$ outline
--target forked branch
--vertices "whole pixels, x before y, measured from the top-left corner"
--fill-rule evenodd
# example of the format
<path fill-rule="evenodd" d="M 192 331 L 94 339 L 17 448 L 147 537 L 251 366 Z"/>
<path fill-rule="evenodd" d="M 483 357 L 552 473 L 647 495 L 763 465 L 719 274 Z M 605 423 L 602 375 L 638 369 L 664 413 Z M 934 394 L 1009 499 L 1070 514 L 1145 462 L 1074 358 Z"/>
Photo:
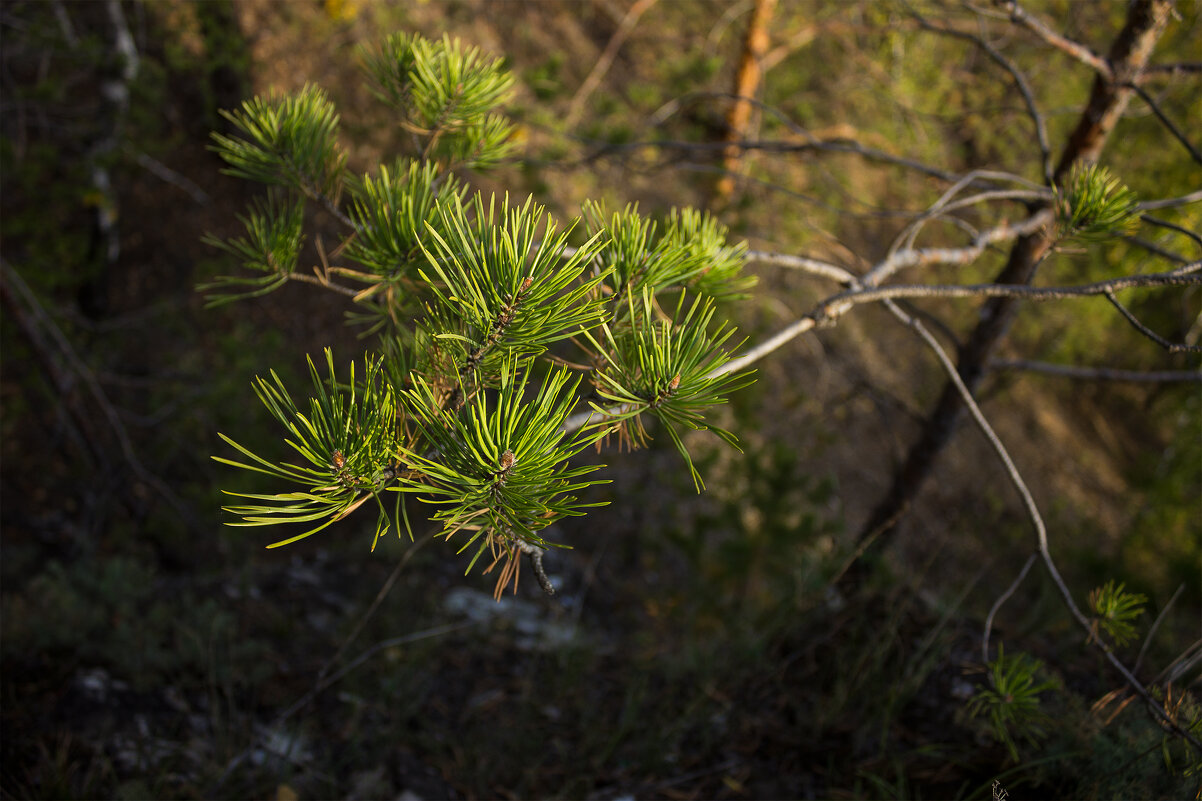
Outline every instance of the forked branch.
<path fill-rule="evenodd" d="M 1164 726 L 1202 752 L 1202 743 L 1189 732 L 1181 728 L 1135 676 L 1115 655 L 1111 649 L 1092 627 L 1089 620 L 1078 606 L 1050 554 L 1047 529 L 1031 493 L 1007 450 L 994 431 L 960 376 L 956 366 L 938 341 L 919 320 L 907 314 L 895 303 L 885 299 L 884 305 L 894 316 L 918 335 L 935 354 L 950 381 L 957 389 L 965 406 L 1003 465 L 1008 477 L 1020 496 L 1028 516 L 1035 530 L 1039 554 L 1051 579 L 1055 584 L 1071 614 L 1108 661 L 1122 676 L 1132 690 L 1141 697 Z M 1016 581 L 1003 598 L 1008 597 L 1018 582 Z M 1024 567 L 1019 577 L 1020 582 L 1028 568 Z M 991 610 L 990 623 L 993 615 L 996 610 Z"/>

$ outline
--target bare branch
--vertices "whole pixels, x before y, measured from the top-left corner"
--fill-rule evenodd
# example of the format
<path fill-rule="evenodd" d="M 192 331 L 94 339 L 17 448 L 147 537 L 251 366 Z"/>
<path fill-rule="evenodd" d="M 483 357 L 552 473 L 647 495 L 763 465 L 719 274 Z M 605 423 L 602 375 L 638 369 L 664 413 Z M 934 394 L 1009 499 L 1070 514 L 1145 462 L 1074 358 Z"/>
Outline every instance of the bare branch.
<path fill-rule="evenodd" d="M 746 257 L 748 261 L 768 264 L 795 269 L 837 282 L 846 286 L 851 286 L 857 284 L 858 280 L 855 275 L 843 268 L 833 264 L 806 257 L 762 251 L 748 251 Z"/>
<path fill-rule="evenodd" d="M 175 186 L 187 194 L 199 205 L 207 205 L 210 201 L 209 195 L 193 181 L 143 152 L 137 151 L 127 145 L 123 149 L 129 155 L 141 166 L 162 180 Z"/>
<path fill-rule="evenodd" d="M 1143 249 L 1156 256 L 1175 263 L 1183 265 L 1189 263 L 1189 259 L 1179 254 L 1162 247 L 1158 244 L 1142 237 L 1134 236 L 1129 236 L 1124 238 L 1126 241 Z"/>
<path fill-rule="evenodd" d="M 999 5 L 1008 12 L 1012 21 L 1026 28 L 1048 44 L 1091 68 L 1108 81 L 1113 80 L 1113 71 L 1109 62 L 1085 46 L 1053 31 L 1046 23 L 1032 15 L 1012 0 L 1003 0 Z"/>
<path fill-rule="evenodd" d="M 1202 237 L 1197 233 L 1179 225 L 1145 214 L 1140 217 L 1141 222 L 1175 231 L 1186 236 L 1192 240 L 1202 248 Z"/>
<path fill-rule="evenodd" d="M 1142 323 L 1115 297 L 1112 291 L 1108 290 L 1103 293 L 1107 298 L 1120 312 L 1128 322 L 1142 334 L 1152 340 L 1171 353 L 1188 352 L 1202 352 L 1202 346 L 1173 343 L 1161 337 Z"/>
<path fill-rule="evenodd" d="M 1121 277 L 1088 285 L 1061 287 L 1036 287 L 1020 284 L 952 285 L 896 285 L 884 287 L 864 287 L 856 280 L 851 289 L 828 298 L 809 313 L 741 356 L 728 362 L 711 373 L 711 378 L 744 369 L 778 349 L 801 334 L 820 326 L 833 325 L 839 317 L 856 305 L 867 302 L 886 301 L 909 297 L 1006 297 L 1040 301 L 1103 295 L 1122 289 L 1202 284 L 1202 260 L 1172 272 Z M 1168 343 L 1172 352 L 1202 352 L 1202 347 Z M 569 417 L 569 423 L 576 423 L 568 432 L 584 425 L 591 413 Z M 841 276 L 846 282 L 851 273 Z"/>
<path fill-rule="evenodd" d="M 994 620 L 1002 605 L 1013 595 L 1037 560 L 1039 554 L 1031 554 L 1015 579 L 1003 593 L 999 596 L 991 607 L 985 621 L 981 647 L 982 664 L 986 664 L 990 661 L 989 652 L 989 647 Z"/>
<path fill-rule="evenodd" d="M 816 314 L 825 318 L 842 314 L 849 305 L 899 298 L 914 298 L 1001 297 L 1041 301 L 1105 295 L 1124 289 L 1195 285 L 1202 284 L 1202 261 L 1197 261 L 1171 272 L 1124 276 L 1083 285 L 1052 287 L 1035 287 L 1024 284 L 922 285 L 896 285 L 851 289 L 827 299 Z M 962 257 L 962 249 L 949 251 L 945 254 L 939 251 L 917 251 L 913 253 L 926 256 L 920 263 L 962 263 L 970 260 Z"/>
<path fill-rule="evenodd" d="M 524 541 L 519 538 L 515 540 L 516 546 L 520 551 L 529 556 L 536 579 L 546 595 L 551 596 L 556 595 L 556 590 L 546 573 L 543 563 L 543 557 L 546 552 L 544 548 Z"/>
<path fill-rule="evenodd" d="M 1185 584 L 1181 584 L 1159 613 L 1148 631 L 1132 669 L 1133 674 L 1138 672 L 1150 644 L 1155 634 L 1173 606 L 1182 594 L 1185 588 Z"/>
<path fill-rule="evenodd" d="M 1050 553 L 1046 526 L 1026 484 L 1005 447 L 993 430 L 961 378 L 955 365 L 939 343 L 920 321 L 907 315 L 892 301 L 886 300 L 885 305 L 899 320 L 916 332 L 932 350 L 960 395 L 969 412 L 1001 461 L 1014 487 L 1019 493 L 1036 533 L 1039 552 L 1046 569 L 1062 596 L 1070 612 L 1111 664 L 1123 677 L 1131 689 L 1135 691 L 1166 727 L 1202 752 L 1202 743 L 1189 732 L 1181 728 L 1139 681 L 1114 654 L 1111 648 L 1093 630 L 1088 619 L 1076 604 Z"/>
<path fill-rule="evenodd" d="M 360 618 L 350 633 L 345 637 L 337 650 L 325 663 L 318 673 L 318 684 L 322 681 L 371 619 L 383 601 L 391 591 L 404 568 L 415 554 L 427 543 L 432 541 L 437 532 L 437 528 L 427 536 L 422 538 L 411 544 L 402 555 L 392 572 L 381 587 L 372 603 L 366 611 Z"/>
<path fill-rule="evenodd" d="M 1169 131 L 1186 149 L 1195 162 L 1202 165 L 1202 154 L 1188 139 L 1185 135 L 1168 117 L 1150 95 L 1135 82 L 1128 82 L 1121 85 L 1136 92 L 1152 111 L 1153 113 Z"/>
<path fill-rule="evenodd" d="M 1142 210 L 1152 210 L 1183 206 L 1202 201 L 1202 190 L 1198 190 L 1180 197 L 1141 202 L 1138 207 Z"/>
<path fill-rule="evenodd" d="M 351 218 L 337 206 L 335 199 L 322 192 L 316 190 L 312 190 L 306 193 L 317 200 L 325 207 L 327 211 L 347 227 L 353 230 L 357 228 Z"/>
<path fill-rule="evenodd" d="M 760 151 L 776 153 L 788 153 L 827 152 L 856 154 L 866 159 L 905 168 L 949 182 L 955 182 L 959 176 L 955 173 L 922 163 L 914 159 L 898 156 L 845 137 L 818 139 L 807 134 L 808 140 L 801 142 L 785 140 L 741 140 L 729 143 L 713 141 L 707 142 L 693 142 L 681 140 L 648 140 L 601 144 L 592 152 L 580 158 L 585 163 L 618 153 L 648 149 L 690 152 L 720 152 L 732 147 L 744 151 Z M 752 98 L 742 98 L 747 102 L 765 109 L 759 101 Z M 716 97 L 729 97 L 721 93 L 706 93 Z"/>
<path fill-rule="evenodd" d="M 1177 77 L 1202 73 L 1202 62 L 1181 62 L 1177 63 L 1150 65 L 1146 67 L 1143 73 L 1145 77 Z"/>
<path fill-rule="evenodd" d="M 728 362 L 709 374 L 709 377 L 716 377 L 744 369 L 757 361 L 773 352 L 801 334 L 815 328 L 817 324 L 817 318 L 807 315 L 741 356 Z"/>
<path fill-rule="evenodd" d="M 1173 382 L 1202 382 L 1202 370 L 1178 370 L 1144 371 L 1097 367 L 1085 367 L 1026 360 L 1009 360 L 1007 361 L 991 361 L 988 366 L 992 370 L 1021 370 L 1074 379 L 1087 380 L 1164 383 Z"/>
<path fill-rule="evenodd" d="M 870 286 L 876 285 L 889 276 L 904 268 L 938 263 L 945 264 L 967 264 L 977 259 L 989 245 L 1011 240 L 1040 231 L 1050 225 L 1055 218 L 1051 209 L 1045 209 L 1014 225 L 1006 223 L 980 233 L 975 236 L 971 245 L 959 249 L 939 248 L 922 249 L 908 248 L 892 252 L 883 260 L 868 271 L 863 278 L 863 284 Z M 1025 197 L 1024 193 L 1013 194 L 1003 191 L 1005 197 Z M 973 196 L 962 203 L 976 200 Z M 959 208 L 960 203 L 951 208 Z M 926 222 L 924 217 L 920 222 Z"/>
<path fill-rule="evenodd" d="M 976 34 L 936 25 L 912 9 L 911 13 L 921 27 L 934 32 L 967 40 L 975 44 L 995 62 L 1010 74 L 1024 101 L 1035 128 L 1037 143 L 1040 149 L 1042 170 L 1046 184 L 1051 185 L 1053 181 L 1053 169 L 1051 147 L 1048 138 L 1046 123 L 1037 106 L 1034 94 L 1024 74 L 1014 64 L 992 45 Z"/>
<path fill-rule="evenodd" d="M 572 99 L 565 117 L 565 127 L 571 129 L 579 119 L 585 104 L 611 66 L 621 46 L 626 40 L 644 13 L 655 4 L 656 0 L 636 0 L 624 16 L 591 71 Z"/>

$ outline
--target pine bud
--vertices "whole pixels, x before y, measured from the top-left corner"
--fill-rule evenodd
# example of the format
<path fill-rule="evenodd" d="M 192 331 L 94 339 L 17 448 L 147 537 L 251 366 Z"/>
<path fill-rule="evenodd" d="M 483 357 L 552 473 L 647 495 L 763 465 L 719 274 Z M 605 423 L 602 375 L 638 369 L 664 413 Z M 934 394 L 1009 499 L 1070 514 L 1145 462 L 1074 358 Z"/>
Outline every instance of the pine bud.
<path fill-rule="evenodd" d="M 511 450 L 507 450 L 501 455 L 499 463 L 500 472 L 507 473 L 516 463 L 516 458 L 514 454 Z"/>

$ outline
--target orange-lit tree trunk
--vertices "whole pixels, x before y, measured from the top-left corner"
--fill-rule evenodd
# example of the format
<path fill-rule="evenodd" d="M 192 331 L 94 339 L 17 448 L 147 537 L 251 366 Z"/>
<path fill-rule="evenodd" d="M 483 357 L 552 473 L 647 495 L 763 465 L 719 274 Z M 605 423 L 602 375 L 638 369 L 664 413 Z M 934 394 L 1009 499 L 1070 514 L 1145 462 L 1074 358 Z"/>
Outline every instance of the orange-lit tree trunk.
<path fill-rule="evenodd" d="M 756 0 L 745 38 L 743 51 L 734 86 L 735 99 L 727 115 L 726 147 L 723 153 L 723 168 L 725 173 L 718 183 L 715 192 L 717 202 L 725 201 L 734 191 L 736 174 L 741 166 L 742 150 L 737 143 L 745 138 L 750 120 L 753 104 L 749 101 L 757 93 L 762 76 L 761 61 L 767 50 L 769 41 L 768 26 L 771 20 L 776 0 Z"/>

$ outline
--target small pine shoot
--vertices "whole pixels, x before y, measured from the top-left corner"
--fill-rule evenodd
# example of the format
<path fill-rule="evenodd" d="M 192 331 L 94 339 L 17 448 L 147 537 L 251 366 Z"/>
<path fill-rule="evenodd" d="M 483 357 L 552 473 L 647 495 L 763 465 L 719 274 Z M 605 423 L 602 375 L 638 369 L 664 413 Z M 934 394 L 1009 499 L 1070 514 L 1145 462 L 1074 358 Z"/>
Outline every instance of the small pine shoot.
<path fill-rule="evenodd" d="M 1077 163 L 1070 171 L 1065 181 L 1055 189 L 1054 209 L 1060 237 L 1066 239 L 1098 240 L 1116 236 L 1130 235 L 1139 227 L 1139 204 L 1135 194 L 1105 167 L 1095 164 Z"/>
<path fill-rule="evenodd" d="M 1114 580 L 1110 580 L 1104 585 L 1093 590 L 1088 597 L 1088 603 L 1093 615 L 1090 621 L 1092 636 L 1096 638 L 1100 634 L 1104 634 L 1111 638 L 1117 645 L 1122 646 L 1134 639 L 1137 633 L 1133 621 L 1143 613 L 1148 598 L 1142 594 L 1128 592 L 1122 582 L 1116 584 Z"/>
<path fill-rule="evenodd" d="M 1051 679 L 1039 680 L 1038 676 L 1043 670 L 1042 662 L 1024 653 L 1008 657 L 1000 644 L 997 658 L 988 664 L 989 687 L 982 689 L 968 701 L 967 710 L 972 717 L 986 717 L 993 737 L 1005 745 L 1012 759 L 1018 762 L 1018 740 L 1037 743 L 1045 734 L 1046 715 L 1040 709 L 1040 693 L 1056 688 L 1057 683 Z"/>

